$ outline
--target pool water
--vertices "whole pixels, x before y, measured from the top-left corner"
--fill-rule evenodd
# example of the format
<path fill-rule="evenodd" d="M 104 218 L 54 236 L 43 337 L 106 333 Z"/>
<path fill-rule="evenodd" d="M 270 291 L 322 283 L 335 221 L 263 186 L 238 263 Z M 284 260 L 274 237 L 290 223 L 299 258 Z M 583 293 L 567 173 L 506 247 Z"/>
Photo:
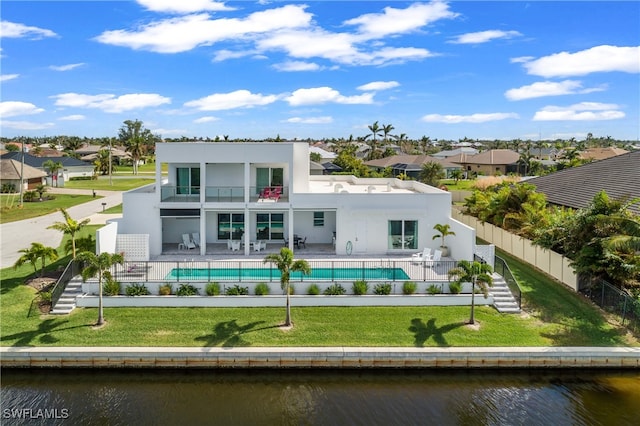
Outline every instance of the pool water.
<path fill-rule="evenodd" d="M 197 280 L 201 281 L 222 280 L 257 281 L 280 281 L 280 271 L 276 268 L 264 268 L 173 268 L 165 278 L 167 280 Z M 308 281 L 312 280 L 323 281 L 366 280 L 393 281 L 410 279 L 407 273 L 401 268 L 381 268 L 313 268 L 310 275 L 304 275 L 299 272 L 292 272 L 290 278 L 294 281 Z"/>

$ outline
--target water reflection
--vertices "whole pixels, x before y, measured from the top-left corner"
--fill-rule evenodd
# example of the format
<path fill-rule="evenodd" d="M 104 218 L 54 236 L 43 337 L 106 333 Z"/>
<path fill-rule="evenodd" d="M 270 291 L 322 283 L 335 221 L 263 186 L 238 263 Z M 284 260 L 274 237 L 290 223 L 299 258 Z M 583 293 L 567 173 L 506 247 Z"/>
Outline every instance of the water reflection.
<path fill-rule="evenodd" d="M 3 370 L 0 394 L 3 425 L 34 424 L 130 425 L 134 424 L 187 425 L 395 425 L 635 425 L 640 424 L 640 373 L 624 371 L 542 371 L 534 372 L 495 370 L 481 372 L 461 370 L 451 371 L 290 370 L 286 371 L 138 370 Z M 25 421 L 5 416 L 10 409 L 68 409 L 68 419 L 38 419 Z"/>

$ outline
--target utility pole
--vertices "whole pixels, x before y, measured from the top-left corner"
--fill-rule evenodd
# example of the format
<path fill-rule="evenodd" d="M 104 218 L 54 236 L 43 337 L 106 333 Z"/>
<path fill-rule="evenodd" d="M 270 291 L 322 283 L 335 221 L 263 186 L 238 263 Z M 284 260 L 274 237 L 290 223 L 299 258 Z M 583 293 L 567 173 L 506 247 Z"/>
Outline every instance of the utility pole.
<path fill-rule="evenodd" d="M 109 183 L 111 187 L 113 185 L 112 180 L 112 138 L 109 138 Z"/>
<path fill-rule="evenodd" d="M 24 189 L 23 191 L 24 183 L 24 138 L 22 139 L 21 150 L 21 161 L 20 182 L 20 208 L 23 208 L 23 195 Z"/>

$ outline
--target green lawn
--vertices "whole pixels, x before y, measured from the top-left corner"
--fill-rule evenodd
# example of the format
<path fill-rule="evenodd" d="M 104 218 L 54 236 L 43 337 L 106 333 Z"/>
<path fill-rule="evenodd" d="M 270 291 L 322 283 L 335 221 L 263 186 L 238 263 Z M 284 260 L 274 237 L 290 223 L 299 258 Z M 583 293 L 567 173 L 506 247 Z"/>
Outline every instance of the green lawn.
<path fill-rule="evenodd" d="M 475 179 L 465 180 L 458 180 L 457 184 L 453 179 L 445 179 L 440 181 L 441 185 L 445 185 L 449 191 L 458 190 L 466 190 L 470 191 L 473 190 L 473 186 L 475 182 Z"/>
<path fill-rule="evenodd" d="M 123 208 L 122 204 L 118 204 L 120 205 L 114 206 L 102 212 L 99 213 L 103 214 L 121 214 L 123 210 L 121 209 Z"/>
<path fill-rule="evenodd" d="M 49 196 L 54 196 L 56 199 L 43 201 L 27 202 L 23 202 L 23 208 L 19 208 L 19 198 L 13 202 L 12 207 L 7 207 L 12 204 L 8 197 L 12 197 L 12 195 L 1 195 L 0 200 L 2 206 L 0 218 L 0 223 L 5 223 L 41 216 L 52 213 L 62 208 L 67 208 L 90 201 L 94 198 L 90 195 L 49 194 Z"/>
<path fill-rule="evenodd" d="M 129 178 L 115 177 L 112 178 L 112 184 L 109 183 L 109 177 L 102 176 L 95 180 L 78 180 L 70 181 L 65 183 L 65 188 L 74 189 L 89 189 L 115 191 L 126 191 L 146 185 L 154 183 L 154 180 L 149 178 L 133 177 Z"/>
<path fill-rule="evenodd" d="M 530 313 L 523 315 L 498 314 L 492 307 L 477 307 L 476 318 L 480 324 L 478 331 L 464 325 L 469 316 L 470 307 L 296 307 L 292 306 L 292 316 L 295 326 L 291 331 L 284 332 L 276 327 L 284 320 L 284 306 L 280 308 L 105 308 L 106 326 L 98 330 L 91 328 L 97 318 L 97 309 L 76 309 L 71 315 L 59 317 L 39 314 L 36 309 L 30 309 L 36 290 L 22 284 L 32 271 L 31 266 L 26 265 L 16 271 L 9 269 L 0 270 L 0 305 L 1 315 L 0 345 L 5 346 L 86 346 L 392 346 L 418 347 L 429 346 L 610 346 L 639 345 L 638 341 L 627 336 L 626 329 L 607 322 L 596 309 L 577 295 L 526 266 L 507 258 L 514 273 L 522 282 L 525 309 Z M 57 262 L 52 268 L 63 267 L 68 261 L 68 257 Z M 89 232 L 95 232 L 95 227 L 90 227 Z"/>

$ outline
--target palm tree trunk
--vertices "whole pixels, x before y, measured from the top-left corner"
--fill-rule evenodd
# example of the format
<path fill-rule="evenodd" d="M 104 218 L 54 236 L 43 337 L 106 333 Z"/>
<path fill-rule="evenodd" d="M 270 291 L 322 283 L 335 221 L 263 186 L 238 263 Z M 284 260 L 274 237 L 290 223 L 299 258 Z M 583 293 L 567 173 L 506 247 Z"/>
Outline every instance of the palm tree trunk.
<path fill-rule="evenodd" d="M 472 282 L 472 293 L 471 312 L 469 324 L 475 324 L 474 315 L 475 289 L 475 284 L 476 283 Z"/>
<path fill-rule="evenodd" d="M 290 303 L 290 291 L 289 284 L 287 284 L 286 287 L 286 311 L 285 326 L 291 326 L 291 322 Z"/>
<path fill-rule="evenodd" d="M 96 325 L 100 326 L 104 324 L 103 309 L 103 296 L 102 279 L 102 275 L 101 271 L 98 275 L 99 297 L 98 318 L 97 323 Z"/>

